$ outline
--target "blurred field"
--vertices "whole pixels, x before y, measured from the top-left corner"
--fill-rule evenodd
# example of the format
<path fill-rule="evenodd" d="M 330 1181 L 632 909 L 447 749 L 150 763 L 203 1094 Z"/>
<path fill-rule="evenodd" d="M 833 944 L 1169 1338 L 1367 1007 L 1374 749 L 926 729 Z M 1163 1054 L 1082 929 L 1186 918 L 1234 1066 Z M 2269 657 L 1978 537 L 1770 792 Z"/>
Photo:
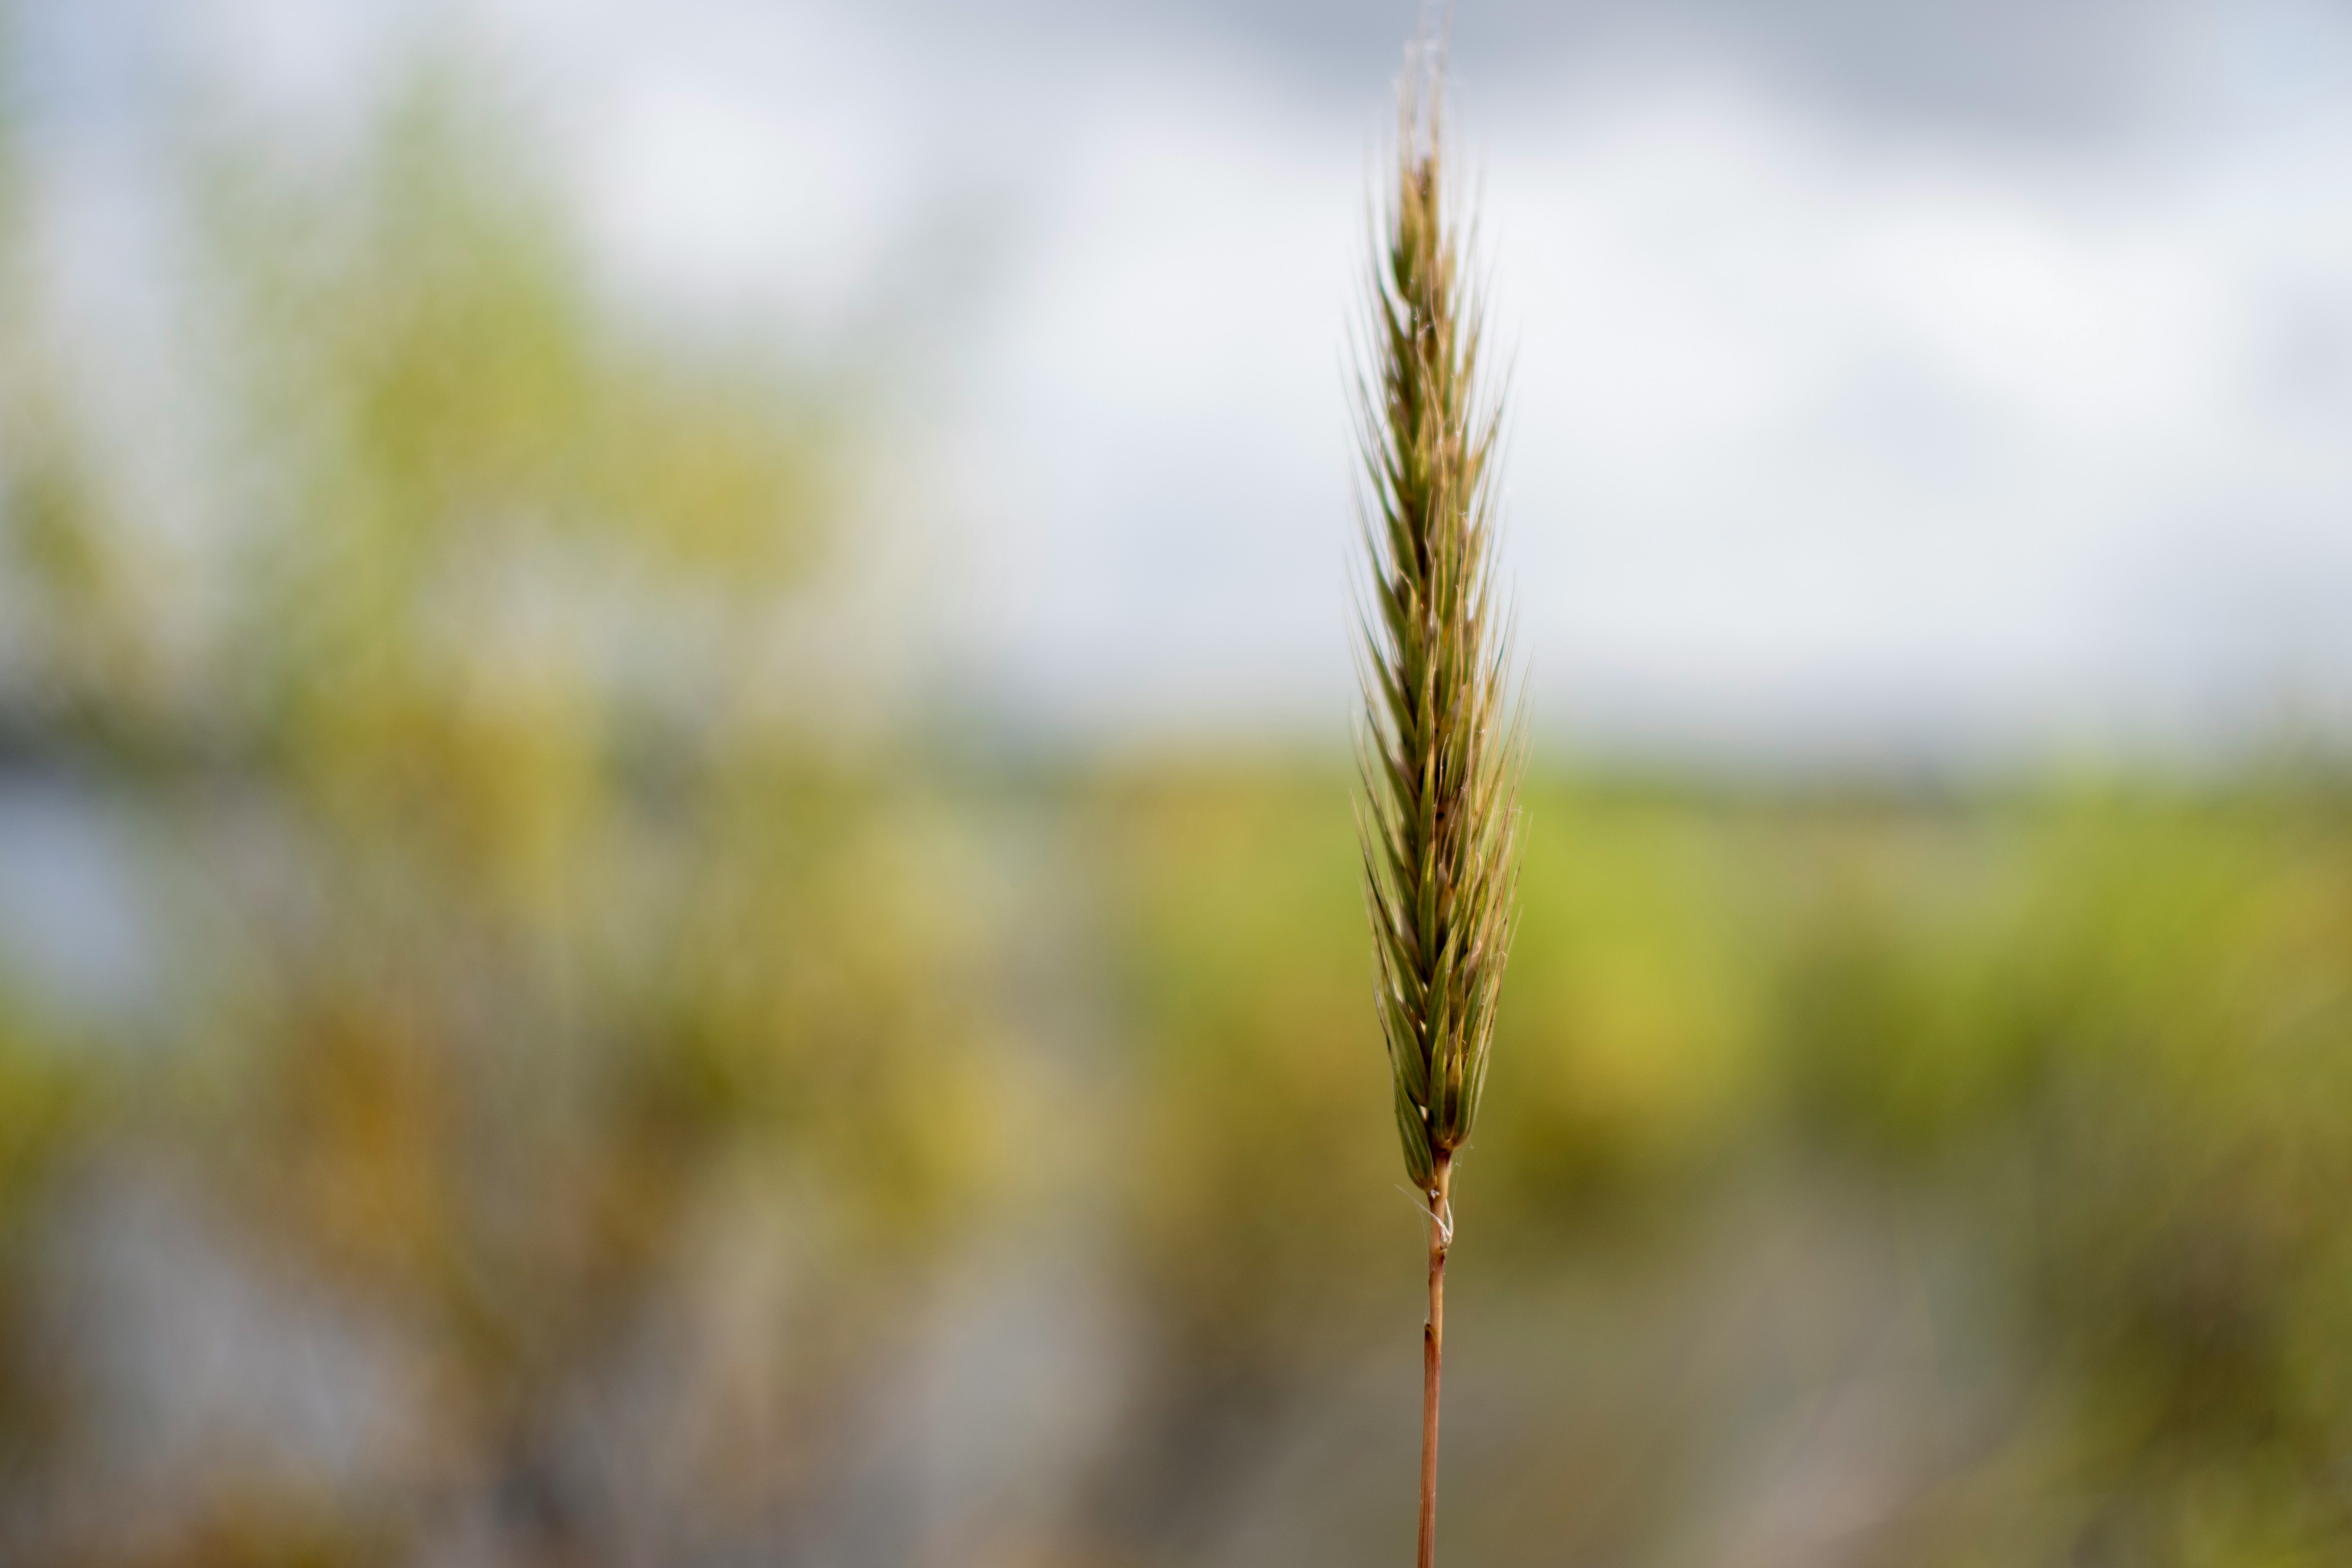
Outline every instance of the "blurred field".
<path fill-rule="evenodd" d="M 1372 1019 L 1344 758 L 1281 756 L 975 762 L 874 697 L 839 646 L 836 563 L 884 468 L 854 375 L 755 348 L 681 344 L 601 305 L 556 217 L 445 85 L 425 84 L 354 167 L 306 185 L 226 160 L 191 183 L 195 456 L 162 517 L 134 439 L 78 387 L 47 300 L 15 164 L 0 236 L 0 1560 L 37 1564 L 1343 1563 L 1400 1556 L 1412 1530 L 1421 1254 Z M 1547 763 L 1533 785 L 1525 917 L 1486 1115 L 1461 1177 L 1443 1527 L 1451 1559 L 1500 1564 L 2322 1564 L 2352 1541 L 2352 793 L 2327 769 L 2035 781 L 1971 793 L 1611 778 Z"/>

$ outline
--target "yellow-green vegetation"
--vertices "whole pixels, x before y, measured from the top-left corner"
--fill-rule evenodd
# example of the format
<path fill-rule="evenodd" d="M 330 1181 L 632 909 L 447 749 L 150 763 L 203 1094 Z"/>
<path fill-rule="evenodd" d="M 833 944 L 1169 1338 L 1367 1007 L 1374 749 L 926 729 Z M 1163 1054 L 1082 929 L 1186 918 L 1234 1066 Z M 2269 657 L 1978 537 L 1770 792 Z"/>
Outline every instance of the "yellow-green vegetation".
<path fill-rule="evenodd" d="M 197 1541 L 186 1561 L 321 1561 L 390 1560 L 435 1521 L 420 1498 L 524 1495 L 514 1549 L 561 1552 L 595 1530 L 595 1504 L 556 1472 L 557 1422 L 667 1314 L 692 1314 L 698 1271 L 790 1279 L 762 1305 L 793 1354 L 771 1384 L 693 1412 L 669 1439 L 697 1453 L 711 1533 L 824 1490 L 835 1456 L 817 1430 L 769 1412 L 824 1406 L 886 1347 L 896 1283 L 990 1193 L 1022 1094 L 993 1052 L 992 934 L 969 828 L 921 780 L 811 717 L 850 695 L 781 661 L 777 637 L 861 481 L 844 463 L 855 390 L 762 352 L 698 353 L 629 325 L 593 297 L 552 210 L 499 153 L 495 120 L 437 79 L 402 100 L 358 167 L 310 188 L 249 170 L 216 182 L 205 237 L 209 451 L 202 534 L 158 572 L 141 520 L 107 509 L 47 411 L 60 395 L 28 356 L 4 410 L 12 489 L 0 525 L 12 589 L 34 607 L 11 648 L 13 765 L 106 808 L 156 868 L 154 920 L 175 988 L 134 1039 L 24 1047 L 0 1013 L 0 1210 L 30 1205 L 75 1147 L 58 1089 L 135 1051 L 89 1147 L 118 1132 L 271 1266 L 356 1304 L 416 1360 L 398 1467 L 337 1501 L 230 1471 L 197 1530 L 185 1499 L 111 1511 L 24 1549 L 109 1562 L 154 1535 Z M 782 1435 L 748 1450 L 731 1435 L 746 1420 Z"/>
<path fill-rule="evenodd" d="M 2352 1521 L 2332 1479 L 2352 1439 L 2352 828 L 2332 788 L 2053 790 L 1967 804 L 1880 797 L 1754 798 L 1575 784 L 1554 775 L 1532 781 L 1525 923 L 1504 999 L 1491 1111 L 1468 1152 L 1494 1292 L 1533 1304 L 1550 1276 L 1577 1279 L 1579 1311 L 1510 1353 L 1649 1355 L 1611 1305 L 1687 1289 L 1727 1218 L 1892 1206 L 1891 1257 L 1959 1241 L 1965 1273 L 1940 1312 L 1953 1374 L 1992 1405 L 1872 1527 L 1870 1562 L 2066 1562 L 2089 1541 L 2126 1542 L 2135 1563 L 2319 1562 L 2352 1542 Z M 1412 1219 L 1376 1179 L 1380 1150 L 1355 1131 L 1382 1089 L 1344 1018 L 1360 980 L 1337 774 L 1193 772 L 1106 785 L 1097 826 L 1128 920 L 1122 961 L 1147 1075 L 1131 1186 L 1149 1294 L 1184 1334 L 1186 1370 L 1306 1372 L 1409 1310 L 1402 1288 L 1376 1303 L 1381 1253 Z M 1689 1367 L 1666 1362 L 1667 1388 L 1578 1385 L 1603 1408 L 1530 1418 L 1570 1474 L 1573 1433 L 1591 1419 L 1670 1469 L 1642 1483 L 1684 1500 L 1706 1493 L 1704 1474 L 1671 1470 L 1728 1411 L 1692 1394 Z M 1537 1542 L 1486 1534 L 1481 1544 L 1508 1560 L 1538 1560 Z M 1457 1475 L 1473 1516 L 1507 1487 Z M 1613 1353 L 1566 1342 L 1601 1331 L 1622 1334 Z"/>

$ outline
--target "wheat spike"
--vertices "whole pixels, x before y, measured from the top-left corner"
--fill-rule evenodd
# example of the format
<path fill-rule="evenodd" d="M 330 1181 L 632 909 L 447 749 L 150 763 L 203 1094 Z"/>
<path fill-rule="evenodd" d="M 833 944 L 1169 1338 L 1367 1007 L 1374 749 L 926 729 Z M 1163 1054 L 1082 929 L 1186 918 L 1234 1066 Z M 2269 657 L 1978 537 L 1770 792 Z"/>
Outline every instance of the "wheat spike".
<path fill-rule="evenodd" d="M 1365 472 L 1362 524 L 1373 575 L 1362 625 L 1365 724 L 1360 759 L 1364 805 L 1359 814 L 1365 882 L 1378 961 L 1377 1010 L 1386 1039 L 1408 1173 L 1424 1194 L 1470 1134 L 1483 1089 L 1500 984 L 1513 932 L 1518 847 L 1519 724 L 1507 704 L 1501 631 L 1495 614 L 1492 463 L 1499 409 L 1481 388 L 1479 304 L 1465 281 L 1463 237 L 1445 200 L 1438 64 L 1432 52 L 1406 77 L 1402 96 L 1400 160 L 1370 287 L 1372 364 L 1359 382 L 1359 430 Z"/>

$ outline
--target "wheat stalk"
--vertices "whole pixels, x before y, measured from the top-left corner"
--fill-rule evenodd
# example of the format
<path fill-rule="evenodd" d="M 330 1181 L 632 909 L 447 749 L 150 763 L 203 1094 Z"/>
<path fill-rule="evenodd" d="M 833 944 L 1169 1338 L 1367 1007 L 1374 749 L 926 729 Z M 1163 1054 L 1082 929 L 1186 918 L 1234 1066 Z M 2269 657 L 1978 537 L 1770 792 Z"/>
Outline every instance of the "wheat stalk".
<path fill-rule="evenodd" d="M 1365 476 L 1360 513 L 1372 574 L 1362 616 L 1360 669 L 1367 717 L 1359 751 L 1363 797 L 1358 822 L 1378 968 L 1377 1009 L 1386 1043 L 1406 1164 L 1430 1219 L 1419 1565 L 1433 1568 L 1444 1266 L 1453 1238 L 1452 1163 L 1471 1132 L 1485 1082 L 1499 987 L 1515 923 L 1521 726 L 1507 707 L 1501 633 L 1495 621 L 1492 471 L 1500 400 L 1485 395 L 1480 374 L 1481 303 L 1465 280 L 1464 234 L 1446 196 L 1443 134 L 1443 49 L 1426 41 L 1412 51 L 1400 89 L 1398 167 L 1378 225 L 1369 291 L 1370 342 L 1357 384 L 1358 427 Z"/>

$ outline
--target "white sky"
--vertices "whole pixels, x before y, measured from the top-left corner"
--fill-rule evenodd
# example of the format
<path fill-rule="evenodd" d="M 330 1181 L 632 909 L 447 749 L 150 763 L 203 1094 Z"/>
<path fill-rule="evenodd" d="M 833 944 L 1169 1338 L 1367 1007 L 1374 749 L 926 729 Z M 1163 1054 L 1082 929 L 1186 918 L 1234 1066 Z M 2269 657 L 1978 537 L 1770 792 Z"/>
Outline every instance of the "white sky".
<path fill-rule="evenodd" d="M 1860 11 L 1815 0 L 1460 4 L 1457 121 L 1475 168 L 1502 340 L 1516 350 L 1506 524 L 1535 704 L 1550 737 L 1605 752 L 1951 760 L 2258 740 L 2287 721 L 2339 722 L 2352 693 L 2352 10 L 2319 0 L 1933 4 Z M 1349 708 L 1344 340 L 1387 89 L 1412 5 L 877 2 L 226 0 L 175 14 L 181 39 L 287 124 L 331 136 L 411 37 L 454 27 L 485 47 L 535 110 L 614 275 L 667 310 L 771 314 L 815 342 L 849 342 L 903 315 L 924 390 L 907 404 L 907 453 L 931 581 L 939 697 L 1021 730 L 1120 739 L 1342 732 Z M 157 14 L 139 0 L 100 0 L 118 23 Z"/>

